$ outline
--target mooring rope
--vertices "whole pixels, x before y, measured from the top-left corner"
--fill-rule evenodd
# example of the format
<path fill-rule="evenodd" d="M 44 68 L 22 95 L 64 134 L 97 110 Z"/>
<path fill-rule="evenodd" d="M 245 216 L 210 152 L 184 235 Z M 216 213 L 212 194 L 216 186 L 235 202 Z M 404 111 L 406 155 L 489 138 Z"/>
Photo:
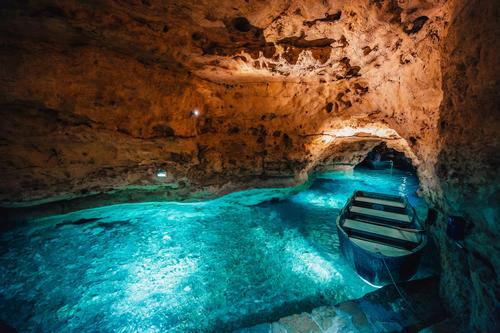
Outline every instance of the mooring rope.
<path fill-rule="evenodd" d="M 403 293 L 399 288 L 396 283 L 386 263 L 384 258 L 382 256 L 382 262 L 383 262 L 386 269 L 396 290 L 400 296 L 409 307 L 414 314 L 417 319 L 419 318 L 418 313 L 411 303 L 408 300 L 403 294 Z"/>

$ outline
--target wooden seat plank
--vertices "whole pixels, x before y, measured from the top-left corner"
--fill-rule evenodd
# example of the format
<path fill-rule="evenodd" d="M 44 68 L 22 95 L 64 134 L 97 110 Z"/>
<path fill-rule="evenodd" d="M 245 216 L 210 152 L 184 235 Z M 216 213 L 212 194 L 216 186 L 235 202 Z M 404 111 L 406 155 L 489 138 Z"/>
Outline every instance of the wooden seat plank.
<path fill-rule="evenodd" d="M 362 239 L 358 238 L 351 237 L 350 240 L 354 243 L 362 248 L 372 252 L 380 253 L 384 255 L 393 257 L 407 255 L 413 253 L 410 251 L 402 248 L 390 246 L 391 245 L 377 243 Z"/>
<path fill-rule="evenodd" d="M 393 201 L 382 199 L 373 198 L 358 196 L 354 198 L 356 201 L 360 201 L 364 202 L 377 204 L 395 207 L 401 208 L 405 208 L 405 204 L 401 202 L 397 201 Z"/>
<path fill-rule="evenodd" d="M 403 222 L 408 223 L 412 222 L 409 216 L 404 214 L 401 214 L 379 210 L 372 209 L 355 206 L 351 206 L 350 209 L 351 212 L 381 218 L 400 221 Z"/>
<path fill-rule="evenodd" d="M 401 230 L 393 227 L 374 224 L 350 219 L 346 219 L 343 224 L 343 226 L 352 229 L 385 236 L 415 243 L 419 243 L 419 237 L 418 233 L 407 231 Z"/>

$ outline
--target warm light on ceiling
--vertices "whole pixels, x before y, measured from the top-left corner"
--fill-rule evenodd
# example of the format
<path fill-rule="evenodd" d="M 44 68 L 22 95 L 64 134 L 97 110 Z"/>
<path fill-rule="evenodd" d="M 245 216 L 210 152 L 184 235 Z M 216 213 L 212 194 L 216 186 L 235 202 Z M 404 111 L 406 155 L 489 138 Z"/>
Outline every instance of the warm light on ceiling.
<path fill-rule="evenodd" d="M 386 138 L 389 137 L 398 136 L 394 130 L 388 128 L 372 127 L 361 127 L 357 128 L 351 127 L 345 127 L 326 133 L 323 135 L 329 135 L 335 137 L 350 137 L 359 135 L 360 133 L 369 134 L 373 136 L 382 137 Z"/>
<path fill-rule="evenodd" d="M 329 135 L 325 135 L 324 137 L 323 135 L 322 142 L 325 143 L 331 143 L 333 141 L 333 137 Z"/>
<path fill-rule="evenodd" d="M 392 129 L 378 126 L 367 126 L 359 127 L 349 126 L 346 126 L 335 129 L 333 129 L 326 131 L 322 132 L 317 138 L 316 144 L 320 147 L 328 146 L 333 142 L 338 139 L 345 138 L 361 138 L 374 137 L 383 139 L 386 138 L 399 138 L 397 132 Z"/>

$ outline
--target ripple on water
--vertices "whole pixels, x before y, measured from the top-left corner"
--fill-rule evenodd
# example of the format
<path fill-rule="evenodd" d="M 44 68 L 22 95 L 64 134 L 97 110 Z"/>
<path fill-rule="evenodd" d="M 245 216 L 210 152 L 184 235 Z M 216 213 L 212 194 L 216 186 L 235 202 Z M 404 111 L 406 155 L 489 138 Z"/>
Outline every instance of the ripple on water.
<path fill-rule="evenodd" d="M 412 203 L 422 207 L 422 201 L 414 195 L 418 185 L 415 175 L 396 171 L 391 175 L 385 171 L 357 171 L 353 173 L 330 173 L 315 181 L 310 188 L 283 200 L 254 205 L 255 195 L 267 198 L 280 190 L 252 190 L 252 199 L 244 192 L 201 203 L 148 203 L 111 206 L 41 219 L 29 225 L 0 235 L 0 319 L 21 331 L 119 331 L 163 332 L 228 330 L 261 322 L 324 304 L 331 304 L 360 296 L 373 289 L 361 281 L 340 257 L 335 222 L 337 213 L 355 189 L 407 194 Z"/>

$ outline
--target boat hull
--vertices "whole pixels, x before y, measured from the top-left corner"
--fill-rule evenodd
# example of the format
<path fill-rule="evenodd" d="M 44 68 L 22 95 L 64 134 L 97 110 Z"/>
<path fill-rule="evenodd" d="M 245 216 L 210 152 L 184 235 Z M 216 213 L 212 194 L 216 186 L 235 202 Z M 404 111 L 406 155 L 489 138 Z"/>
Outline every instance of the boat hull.
<path fill-rule="evenodd" d="M 392 167 L 392 161 L 370 161 L 369 160 L 368 165 L 371 169 L 379 170 L 388 169 Z"/>
<path fill-rule="evenodd" d="M 386 256 L 381 254 L 368 251 L 358 246 L 351 241 L 348 236 L 340 227 L 337 220 L 337 228 L 341 251 L 343 255 L 351 267 L 356 271 L 359 276 L 372 285 L 379 287 L 389 284 L 396 282 L 406 281 L 412 278 L 416 273 L 418 269 L 422 253 L 422 248 L 410 254 L 404 256 L 392 257 Z"/>

